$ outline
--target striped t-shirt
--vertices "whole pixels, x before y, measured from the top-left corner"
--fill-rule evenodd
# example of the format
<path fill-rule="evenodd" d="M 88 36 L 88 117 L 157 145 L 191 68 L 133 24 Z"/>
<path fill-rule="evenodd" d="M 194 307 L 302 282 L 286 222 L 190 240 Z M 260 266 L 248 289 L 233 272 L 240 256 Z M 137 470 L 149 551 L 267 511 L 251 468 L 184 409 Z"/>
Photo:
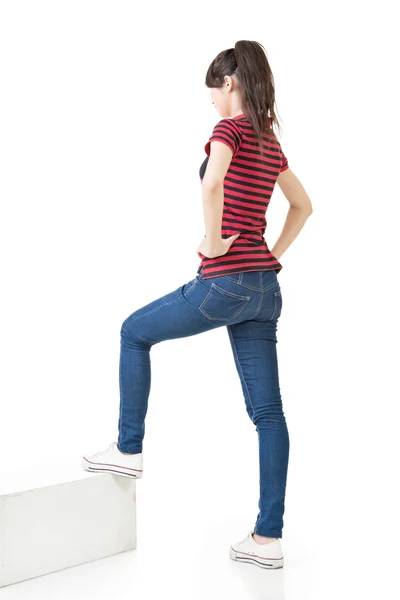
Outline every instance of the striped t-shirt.
<path fill-rule="evenodd" d="M 215 125 L 211 136 L 205 146 L 206 157 L 200 168 L 200 179 L 203 180 L 210 154 L 210 145 L 212 141 L 217 140 L 227 145 L 232 150 L 232 159 L 224 180 L 224 200 L 221 237 L 224 239 L 240 232 L 240 236 L 234 241 L 226 255 L 213 258 L 208 258 L 201 254 L 201 262 L 197 272 L 201 270 L 204 279 L 240 272 L 276 270 L 277 274 L 282 268 L 281 263 L 271 254 L 264 236 L 267 224 L 265 216 L 279 173 L 289 167 L 287 159 L 283 152 L 279 141 L 269 134 L 263 134 L 263 141 L 264 156 L 260 152 L 254 130 L 248 119 L 242 113 L 232 118 L 224 118 Z"/>

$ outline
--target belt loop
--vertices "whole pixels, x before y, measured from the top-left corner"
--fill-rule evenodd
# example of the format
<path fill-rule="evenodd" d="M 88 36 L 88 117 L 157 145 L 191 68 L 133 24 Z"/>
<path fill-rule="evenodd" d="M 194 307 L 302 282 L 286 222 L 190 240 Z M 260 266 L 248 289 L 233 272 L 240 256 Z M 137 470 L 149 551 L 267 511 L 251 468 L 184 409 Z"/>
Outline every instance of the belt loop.
<path fill-rule="evenodd" d="M 244 273 L 242 272 L 240 272 L 239 275 L 237 282 L 239 284 L 243 283 L 242 282 Z"/>

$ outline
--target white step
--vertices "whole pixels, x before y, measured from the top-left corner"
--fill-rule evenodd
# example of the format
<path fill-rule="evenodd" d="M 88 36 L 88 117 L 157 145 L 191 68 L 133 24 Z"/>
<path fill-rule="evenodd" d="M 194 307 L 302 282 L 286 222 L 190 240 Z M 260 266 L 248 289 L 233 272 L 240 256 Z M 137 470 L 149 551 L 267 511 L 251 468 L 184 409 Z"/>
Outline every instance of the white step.
<path fill-rule="evenodd" d="M 90 474 L 77 466 L 58 465 L 0 473 L 0 587 L 68 568 L 136 548 L 136 480 L 111 474 Z"/>

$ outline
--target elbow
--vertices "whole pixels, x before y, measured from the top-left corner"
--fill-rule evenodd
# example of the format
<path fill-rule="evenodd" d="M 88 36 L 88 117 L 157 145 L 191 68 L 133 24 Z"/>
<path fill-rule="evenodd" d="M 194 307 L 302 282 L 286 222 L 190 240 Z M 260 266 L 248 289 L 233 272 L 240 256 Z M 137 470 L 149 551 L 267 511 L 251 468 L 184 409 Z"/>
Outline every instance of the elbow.
<path fill-rule="evenodd" d="M 217 178 L 213 177 L 211 178 L 207 178 L 206 175 L 202 181 L 202 188 L 205 188 L 211 191 L 213 191 L 217 189 L 222 187 L 223 189 L 224 179 Z"/>
<path fill-rule="evenodd" d="M 291 209 L 295 209 L 303 214 L 307 217 L 311 215 L 313 211 L 313 207 L 312 207 L 311 203 L 304 203 L 300 204 L 296 203 L 290 203 Z"/>

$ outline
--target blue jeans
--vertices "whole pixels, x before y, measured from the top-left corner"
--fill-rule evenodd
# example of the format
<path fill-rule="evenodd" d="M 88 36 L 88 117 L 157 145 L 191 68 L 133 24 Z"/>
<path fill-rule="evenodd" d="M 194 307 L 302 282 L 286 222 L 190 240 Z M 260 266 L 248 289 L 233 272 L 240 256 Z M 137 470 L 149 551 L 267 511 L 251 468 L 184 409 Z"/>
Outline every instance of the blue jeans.
<path fill-rule="evenodd" d="M 167 294 L 138 309 L 125 319 L 121 327 L 120 380 L 120 405 L 118 447 L 123 453 L 142 453 L 151 377 L 150 350 L 153 345 L 163 341 L 191 336 L 220 327 L 226 326 L 245 401 L 246 410 L 258 433 L 260 486 L 259 511 L 254 529 L 257 535 L 282 538 L 283 519 L 289 452 L 289 436 L 280 393 L 277 354 L 277 322 L 281 314 L 282 302 L 281 290 L 276 271 L 244 272 L 204 279 L 201 270 L 195 278 Z"/>

